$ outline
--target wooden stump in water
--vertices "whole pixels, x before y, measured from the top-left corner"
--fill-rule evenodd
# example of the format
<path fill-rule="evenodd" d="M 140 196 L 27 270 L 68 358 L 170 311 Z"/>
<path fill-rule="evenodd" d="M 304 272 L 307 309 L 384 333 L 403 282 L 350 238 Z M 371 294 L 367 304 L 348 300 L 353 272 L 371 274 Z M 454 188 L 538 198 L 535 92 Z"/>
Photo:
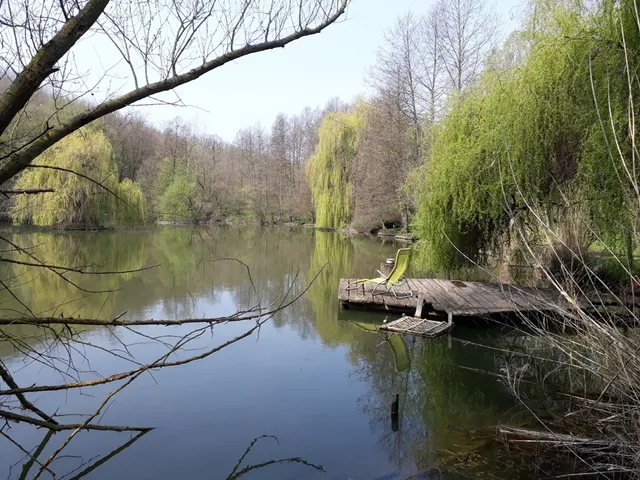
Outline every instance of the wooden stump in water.
<path fill-rule="evenodd" d="M 399 395 L 397 392 L 391 406 L 391 415 L 392 431 L 396 433 L 399 429 Z"/>

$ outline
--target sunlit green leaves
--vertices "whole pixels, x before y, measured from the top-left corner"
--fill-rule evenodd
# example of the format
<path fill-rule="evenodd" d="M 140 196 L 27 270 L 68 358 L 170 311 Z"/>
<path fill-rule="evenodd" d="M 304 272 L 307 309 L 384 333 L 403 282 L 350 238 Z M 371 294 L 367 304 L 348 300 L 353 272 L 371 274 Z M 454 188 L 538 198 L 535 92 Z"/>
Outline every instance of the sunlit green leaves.
<path fill-rule="evenodd" d="M 42 226 L 67 226 L 72 225 L 95 226 L 145 223 L 146 215 L 146 201 L 138 185 L 129 180 L 119 183 L 117 168 L 113 160 L 111 145 L 102 131 L 87 127 L 70 135 L 47 150 L 34 161 L 35 167 L 25 170 L 16 183 L 16 189 L 54 188 L 56 192 L 30 196 L 17 196 L 10 213 L 13 221 L 17 223 L 29 223 Z"/>
<path fill-rule="evenodd" d="M 628 2 L 612 5 L 604 2 L 597 11 L 572 3 L 549 4 L 538 2 L 522 38 L 529 39 L 528 51 L 520 56 L 520 63 L 509 63 L 486 71 L 478 84 L 453 104 L 450 113 L 439 126 L 429 163 L 411 177 L 418 185 L 419 209 L 415 222 L 425 245 L 423 259 L 431 268 L 444 269 L 461 266 L 467 259 L 483 261 L 515 226 L 525 225 L 533 239 L 541 225 L 537 214 L 559 235 L 567 218 L 579 219 L 583 229 L 616 245 L 634 229 L 632 221 L 638 203 L 634 188 L 637 177 L 629 135 L 629 120 L 637 117 L 631 100 L 638 96 L 639 85 L 635 76 L 637 51 L 628 48 L 640 38 L 637 26 L 623 31 L 627 49 L 622 48 L 621 12 L 628 10 Z"/>
<path fill-rule="evenodd" d="M 314 156 L 309 160 L 307 173 L 312 193 L 316 216 L 316 225 L 321 228 L 340 228 L 349 223 L 352 205 L 352 197 L 351 168 L 357 152 L 357 147 L 363 121 L 363 113 L 358 109 L 345 113 L 332 113 L 326 116 L 319 131 L 319 142 Z"/>

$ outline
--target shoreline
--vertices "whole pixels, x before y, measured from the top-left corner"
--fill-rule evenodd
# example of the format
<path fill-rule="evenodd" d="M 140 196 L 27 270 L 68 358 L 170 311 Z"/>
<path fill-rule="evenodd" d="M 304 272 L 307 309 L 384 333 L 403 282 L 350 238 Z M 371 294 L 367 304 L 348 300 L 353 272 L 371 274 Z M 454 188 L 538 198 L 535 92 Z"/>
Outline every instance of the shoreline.
<path fill-rule="evenodd" d="M 377 237 L 383 240 L 390 239 L 407 243 L 414 243 L 419 239 L 415 235 L 408 233 L 398 233 L 386 230 L 382 230 L 375 232 L 360 232 L 350 227 L 338 228 L 321 228 L 312 223 L 280 222 L 263 223 L 252 221 L 241 221 L 232 220 L 228 221 L 217 221 L 202 223 L 194 223 L 174 221 L 159 221 L 141 225 L 101 226 L 92 226 L 72 225 L 65 227 L 14 224 L 10 222 L 0 222 L 0 228 L 11 228 L 38 231 L 45 231 L 65 233 L 70 232 L 112 232 L 125 231 L 148 230 L 160 227 L 234 227 L 269 227 L 300 228 L 328 232 L 336 232 L 348 237 L 359 236 Z"/>

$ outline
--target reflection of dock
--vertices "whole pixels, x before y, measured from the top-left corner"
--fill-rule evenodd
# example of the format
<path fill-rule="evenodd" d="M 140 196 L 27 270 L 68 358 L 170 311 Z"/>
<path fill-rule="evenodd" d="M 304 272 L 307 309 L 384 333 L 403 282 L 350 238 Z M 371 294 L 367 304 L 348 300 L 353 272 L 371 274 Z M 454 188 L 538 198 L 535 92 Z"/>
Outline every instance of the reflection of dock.
<path fill-rule="evenodd" d="M 409 278 L 404 285 L 396 287 L 399 295 L 406 294 L 406 298 L 398 298 L 392 293 L 373 295 L 374 283 L 365 283 L 355 290 L 347 290 L 347 286 L 354 279 L 341 279 L 339 286 L 339 299 L 343 308 L 359 308 L 367 310 L 382 310 L 410 314 L 412 317 L 404 317 L 386 325 L 384 330 L 430 336 L 440 333 L 458 317 L 490 317 L 498 315 L 518 313 L 551 312 L 557 311 L 558 307 L 571 308 L 571 304 L 556 291 L 515 286 L 475 282 Z M 447 318 L 446 322 L 437 322 L 433 320 L 421 321 L 425 318 L 434 317 Z"/>

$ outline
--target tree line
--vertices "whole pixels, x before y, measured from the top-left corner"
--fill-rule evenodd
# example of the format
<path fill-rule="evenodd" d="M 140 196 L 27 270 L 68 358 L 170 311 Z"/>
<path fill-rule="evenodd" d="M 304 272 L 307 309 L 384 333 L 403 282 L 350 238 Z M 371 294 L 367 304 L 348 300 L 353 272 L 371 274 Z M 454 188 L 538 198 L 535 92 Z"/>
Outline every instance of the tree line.
<path fill-rule="evenodd" d="M 456 2 L 438 1 L 425 16 L 408 12 L 384 35 L 378 58 L 369 75 L 374 95 L 346 104 L 334 99 L 322 109 L 305 108 L 298 116 L 278 115 L 270 129 L 257 124 L 240 130 L 232 142 L 225 142 L 215 135 L 201 132 L 180 117 L 158 129 L 136 111 L 107 113 L 36 157 L 43 170 L 27 170 L 15 183 L 16 188 L 29 189 L 46 185 L 57 191 L 36 197 L 18 196 L 7 208 L 13 221 L 41 225 L 66 225 L 137 224 L 155 220 L 192 223 L 204 223 L 232 218 L 264 223 L 292 221 L 313 222 L 324 228 L 339 228 L 349 225 L 362 232 L 401 222 L 406 228 L 417 207 L 411 193 L 404 185 L 410 171 L 421 165 L 430 146 L 429 140 L 450 96 L 464 90 L 476 77 L 495 42 L 498 17 L 479 0 L 460 0 Z M 67 123 L 92 106 L 80 99 L 59 108 L 66 98 L 52 85 L 33 94 L 12 134 L 15 143 L 28 145 L 35 132 L 53 117 Z M 78 172 L 94 181 L 83 178 L 69 179 L 62 168 Z M 103 146 L 102 150 L 82 152 L 81 143 Z M 3 91 L 15 84 L 5 75 Z"/>
<path fill-rule="evenodd" d="M 315 152 L 320 122 L 327 112 L 345 110 L 346 105 L 336 98 L 331 100 L 322 108 L 307 107 L 297 115 L 278 114 L 270 128 L 255 124 L 239 130 L 233 141 L 228 142 L 215 135 L 202 132 L 194 123 L 177 117 L 158 128 L 140 111 L 115 112 L 71 134 L 37 157 L 32 168 L 25 171 L 12 184 L 12 188 L 23 190 L 37 189 L 44 185 L 56 191 L 39 195 L 19 195 L 3 204 L 5 211 L 15 223 L 65 227 L 117 225 L 139 225 L 154 221 L 200 224 L 228 220 L 247 221 L 262 224 L 281 222 L 313 222 L 313 205 L 305 174 L 306 161 Z M 56 113 L 56 101 L 45 92 L 39 93 L 39 101 L 31 103 L 28 114 L 36 124 Z M 24 121 L 19 127 L 28 131 L 30 125 Z"/>
<path fill-rule="evenodd" d="M 257 124 L 241 129 L 229 143 L 178 118 L 158 129 L 136 111 L 109 113 L 76 131 L 43 152 L 15 182 L 15 189 L 52 188 L 57 192 L 33 196 L 16 196 L 7 209 L 15 222 L 44 225 L 75 224 L 134 224 L 152 221 L 203 223 L 233 219 L 264 224 L 278 222 L 314 222 L 319 228 L 351 228 L 364 233 L 392 225 L 414 230 L 424 241 L 424 258 L 432 268 L 447 269 L 511 252 L 552 232 L 542 243 L 564 243 L 571 251 L 600 241 L 631 258 L 636 245 L 637 191 L 635 135 L 635 63 L 639 30 L 632 2 L 607 0 L 547 2 L 532 0 L 520 28 L 499 42 L 499 16 L 482 0 L 436 1 L 425 14 L 405 13 L 383 34 L 376 61 L 367 74 L 369 93 L 347 104 L 333 99 L 323 108 L 307 108 L 296 115 L 278 115 L 269 129 Z M 13 137 L 25 138 L 48 117 L 63 123 L 89 107 L 80 100 L 61 111 L 53 90 L 40 89 L 25 108 Z M 65 170 L 77 171 L 86 176 L 70 180 Z"/>
<path fill-rule="evenodd" d="M 188 83 L 234 60 L 285 46 L 300 39 L 321 33 L 345 14 L 349 0 L 305 0 L 293 6 L 277 0 L 264 3 L 253 0 L 222 5 L 212 2 L 161 2 L 157 4 L 124 4 L 107 0 L 44 2 L 37 0 L 0 2 L 0 145 L 0 181 L 4 195 L 14 199 L 6 210 L 15 222 L 47 225 L 140 223 L 156 216 L 158 207 L 172 210 L 160 213 L 169 218 L 180 217 L 192 222 L 214 217 L 220 201 L 211 189 L 217 179 L 202 157 L 217 162 L 217 142 L 206 139 L 188 148 L 197 152 L 193 159 L 185 157 L 181 144 L 191 139 L 181 126 L 171 127 L 162 144 L 163 153 L 149 170 L 157 170 L 139 178 L 152 147 L 143 136 L 158 137 L 144 121 L 130 112 L 114 119 L 127 108 L 142 101 L 181 104 L 156 97 Z M 265 168 L 263 158 L 272 134 L 256 130 L 245 136 L 248 142 L 236 154 L 253 167 L 252 184 L 241 198 L 254 205 L 268 198 L 270 206 L 257 212 L 261 219 L 283 214 L 286 201 L 274 194 L 272 167 Z M 105 57 L 118 59 L 116 64 L 86 71 L 76 60 L 77 43 L 100 39 Z M 278 159 L 278 169 L 293 177 L 295 155 Z M 131 140 L 116 139 L 111 129 L 131 127 Z M 97 144 L 86 152 L 76 146 L 81 142 Z M 95 198 L 103 193 L 110 195 L 121 203 Z M 84 179 L 92 185 L 78 185 L 69 175 Z M 50 181 L 43 188 L 29 186 Z M 246 210 L 246 205 L 231 207 Z M 276 157 L 275 146 L 269 154 Z M 40 193 L 43 199 L 30 195 Z"/>

